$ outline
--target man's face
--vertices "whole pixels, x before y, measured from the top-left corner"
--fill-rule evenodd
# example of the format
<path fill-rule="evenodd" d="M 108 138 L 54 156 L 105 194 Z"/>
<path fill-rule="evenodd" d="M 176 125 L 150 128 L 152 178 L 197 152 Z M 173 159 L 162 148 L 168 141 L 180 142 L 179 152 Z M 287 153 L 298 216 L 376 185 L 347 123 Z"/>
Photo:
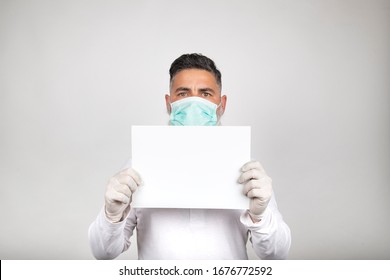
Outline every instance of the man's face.
<path fill-rule="evenodd" d="M 175 75 L 171 83 L 170 91 L 170 95 L 165 95 L 167 109 L 169 114 L 171 111 L 171 107 L 170 103 L 174 102 L 187 97 L 198 97 L 203 98 L 217 105 L 221 104 L 221 109 L 220 115 L 222 115 L 225 109 L 226 101 L 226 96 L 221 96 L 221 90 L 213 74 L 205 70 L 195 69 L 187 69 L 179 72 Z"/>

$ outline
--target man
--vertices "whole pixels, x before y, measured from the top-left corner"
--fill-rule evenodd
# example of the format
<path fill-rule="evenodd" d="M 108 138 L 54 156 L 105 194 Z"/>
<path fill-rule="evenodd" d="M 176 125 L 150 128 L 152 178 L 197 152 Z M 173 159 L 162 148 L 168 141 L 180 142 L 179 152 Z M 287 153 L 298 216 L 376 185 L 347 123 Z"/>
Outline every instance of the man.
<path fill-rule="evenodd" d="M 258 257 L 262 259 L 286 259 L 291 241 L 290 230 L 279 213 L 272 189 L 272 182 L 259 162 L 253 161 L 243 165 L 238 182 L 242 184 L 243 191 L 250 200 L 250 207 L 246 210 L 190 209 L 136 209 L 131 207 L 132 195 L 142 183 L 140 174 L 130 167 L 121 171 L 110 179 L 105 196 L 105 205 L 89 229 L 89 238 L 92 251 L 96 259 L 113 259 L 129 248 L 133 230 L 137 227 L 138 259 L 247 259 L 246 244 L 249 238 Z M 165 96 L 166 103 L 171 125 L 218 125 L 226 107 L 227 96 L 221 96 L 221 74 L 211 59 L 199 54 L 187 54 L 180 57 L 173 62 L 170 69 L 170 95 Z"/>

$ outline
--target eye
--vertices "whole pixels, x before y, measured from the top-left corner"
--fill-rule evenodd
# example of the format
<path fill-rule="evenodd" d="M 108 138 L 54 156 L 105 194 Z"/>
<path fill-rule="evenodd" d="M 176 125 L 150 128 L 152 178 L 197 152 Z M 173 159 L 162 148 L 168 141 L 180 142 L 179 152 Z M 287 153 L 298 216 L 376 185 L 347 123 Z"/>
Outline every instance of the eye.
<path fill-rule="evenodd" d="M 207 92 L 202 92 L 202 96 L 204 97 L 208 97 L 212 95 L 211 94 Z"/>
<path fill-rule="evenodd" d="M 187 95 L 187 92 L 180 92 L 179 91 L 178 96 L 182 96 L 182 97 Z"/>

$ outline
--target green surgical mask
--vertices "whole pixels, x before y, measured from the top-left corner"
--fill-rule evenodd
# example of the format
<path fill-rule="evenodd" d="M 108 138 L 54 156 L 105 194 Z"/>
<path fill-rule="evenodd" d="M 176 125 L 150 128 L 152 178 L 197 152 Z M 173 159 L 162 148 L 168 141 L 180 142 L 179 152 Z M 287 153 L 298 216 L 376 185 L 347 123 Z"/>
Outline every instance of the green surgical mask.
<path fill-rule="evenodd" d="M 187 97 L 171 103 L 170 124 L 176 126 L 213 126 L 217 125 L 218 121 L 217 112 L 217 108 L 221 105 L 217 105 L 203 98 L 197 97 Z"/>

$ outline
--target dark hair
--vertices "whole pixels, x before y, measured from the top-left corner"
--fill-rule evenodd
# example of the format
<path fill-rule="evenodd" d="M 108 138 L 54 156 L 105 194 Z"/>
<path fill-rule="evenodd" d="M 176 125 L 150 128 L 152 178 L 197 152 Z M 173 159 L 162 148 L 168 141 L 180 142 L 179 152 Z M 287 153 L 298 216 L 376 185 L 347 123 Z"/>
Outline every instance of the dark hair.
<path fill-rule="evenodd" d="M 179 72 L 186 69 L 199 69 L 208 71 L 214 75 L 218 85 L 219 85 L 220 89 L 222 88 L 221 77 L 221 72 L 217 68 L 213 60 L 201 54 L 191 53 L 193 54 L 183 54 L 173 62 L 171 66 L 169 71 L 170 75 L 170 81 L 171 83 L 175 75 Z"/>

